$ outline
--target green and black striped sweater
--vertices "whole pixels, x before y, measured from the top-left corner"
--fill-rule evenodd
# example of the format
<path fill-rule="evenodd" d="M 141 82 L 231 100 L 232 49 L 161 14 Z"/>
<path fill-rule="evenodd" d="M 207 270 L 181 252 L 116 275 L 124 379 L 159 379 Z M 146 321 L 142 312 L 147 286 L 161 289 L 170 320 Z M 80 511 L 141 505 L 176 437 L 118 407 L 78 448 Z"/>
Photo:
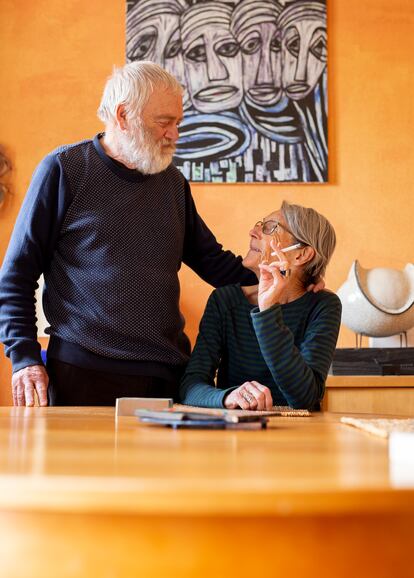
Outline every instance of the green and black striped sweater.
<path fill-rule="evenodd" d="M 326 291 L 308 292 L 296 300 L 287 304 L 274 306 L 262 312 L 248 302 L 239 285 L 230 285 L 213 291 L 208 301 L 201 323 L 198 337 L 180 387 L 181 400 L 184 404 L 206 407 L 223 407 L 224 396 L 247 381 L 255 380 L 270 388 L 274 405 L 288 405 L 295 408 L 317 408 L 324 395 L 325 382 L 336 345 L 341 319 L 341 303 L 336 294 Z"/>

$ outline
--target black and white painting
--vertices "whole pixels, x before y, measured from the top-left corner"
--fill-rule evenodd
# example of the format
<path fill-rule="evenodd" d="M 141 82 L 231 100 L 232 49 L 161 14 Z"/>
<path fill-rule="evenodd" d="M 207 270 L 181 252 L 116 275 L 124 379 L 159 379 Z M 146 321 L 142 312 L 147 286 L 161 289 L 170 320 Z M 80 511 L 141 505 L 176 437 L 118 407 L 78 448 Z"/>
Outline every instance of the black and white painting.
<path fill-rule="evenodd" d="M 158 63 L 174 75 L 184 86 L 184 115 L 174 161 L 176 165 L 189 180 L 197 182 L 327 182 L 328 169 L 327 123 L 327 44 L 326 1 L 274 0 L 207 1 L 175 0 L 132 0 L 127 2 L 127 30 L 126 45 L 127 61 L 150 60 Z"/>

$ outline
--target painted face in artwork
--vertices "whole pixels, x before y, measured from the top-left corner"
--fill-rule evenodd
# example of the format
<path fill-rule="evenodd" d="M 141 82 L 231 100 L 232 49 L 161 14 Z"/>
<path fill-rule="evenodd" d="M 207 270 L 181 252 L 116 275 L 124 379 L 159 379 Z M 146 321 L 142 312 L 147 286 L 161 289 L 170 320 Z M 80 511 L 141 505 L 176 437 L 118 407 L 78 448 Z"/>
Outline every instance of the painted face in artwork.
<path fill-rule="evenodd" d="M 327 60 L 327 40 L 326 21 L 324 17 L 318 17 L 310 12 L 308 17 L 305 13 L 300 19 L 292 20 L 281 32 L 282 44 L 283 86 L 287 96 L 293 100 L 301 100 L 311 93 L 325 69 Z"/>
<path fill-rule="evenodd" d="M 227 5 L 223 5 L 213 2 L 207 2 L 188 10 L 183 16 L 181 29 L 184 60 L 186 72 L 187 86 L 193 106 L 200 112 L 207 113 L 220 112 L 234 108 L 240 104 L 243 95 L 242 86 L 242 69 L 240 48 L 230 30 L 231 10 Z"/>
<path fill-rule="evenodd" d="M 277 3 L 266 0 L 243 0 L 233 12 L 232 29 L 241 48 L 243 63 L 243 83 L 246 99 L 260 106 L 270 106 L 276 104 L 280 99 L 282 95 L 281 68 L 281 46 L 276 23 L 277 17 L 281 10 Z"/>
<path fill-rule="evenodd" d="M 178 3 L 165 0 L 144 0 L 137 3 L 127 16 L 127 57 L 129 61 L 142 60 L 149 60 L 158 64 L 164 68 L 178 80 L 185 87 L 185 77 L 179 26 L 181 7 Z M 189 96 L 185 91 L 183 100 L 185 109 L 189 106 Z"/>

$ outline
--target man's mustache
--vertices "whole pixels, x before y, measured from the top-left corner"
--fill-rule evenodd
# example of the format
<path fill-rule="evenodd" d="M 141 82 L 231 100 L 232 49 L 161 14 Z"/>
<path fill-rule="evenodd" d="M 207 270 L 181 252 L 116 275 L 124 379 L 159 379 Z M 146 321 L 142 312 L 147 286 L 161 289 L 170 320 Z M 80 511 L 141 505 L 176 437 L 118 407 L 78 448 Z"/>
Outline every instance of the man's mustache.
<path fill-rule="evenodd" d="M 170 140 L 166 139 L 163 139 L 163 141 L 161 141 L 161 145 L 164 150 L 167 149 L 172 152 L 173 152 L 176 150 L 176 146 L 174 142 Z"/>

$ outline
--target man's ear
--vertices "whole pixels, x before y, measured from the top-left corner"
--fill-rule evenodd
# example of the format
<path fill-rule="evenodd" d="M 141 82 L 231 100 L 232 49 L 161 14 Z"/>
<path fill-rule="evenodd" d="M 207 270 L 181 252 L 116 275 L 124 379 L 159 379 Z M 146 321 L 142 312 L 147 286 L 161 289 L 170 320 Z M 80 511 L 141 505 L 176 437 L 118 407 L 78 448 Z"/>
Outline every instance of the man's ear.
<path fill-rule="evenodd" d="M 309 262 L 313 259 L 315 255 L 315 251 L 312 247 L 308 246 L 304 246 L 306 247 L 301 248 L 299 253 L 298 254 L 295 258 L 296 264 L 299 265 L 304 265 L 304 264 Z"/>
<path fill-rule="evenodd" d="M 116 113 L 116 121 L 118 125 L 118 127 L 122 130 L 126 130 L 128 127 L 127 114 L 126 109 L 124 104 L 120 104 L 117 106 Z"/>

